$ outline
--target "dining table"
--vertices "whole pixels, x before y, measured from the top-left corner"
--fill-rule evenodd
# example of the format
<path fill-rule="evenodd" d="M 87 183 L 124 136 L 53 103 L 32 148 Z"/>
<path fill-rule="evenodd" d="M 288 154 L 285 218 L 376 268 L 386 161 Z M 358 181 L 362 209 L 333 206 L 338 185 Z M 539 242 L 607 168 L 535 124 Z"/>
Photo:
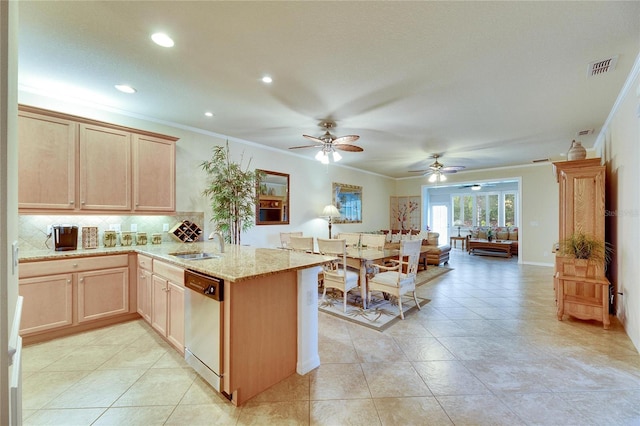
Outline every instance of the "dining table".
<path fill-rule="evenodd" d="M 347 265 L 359 271 L 360 290 L 363 308 L 367 310 L 367 270 L 375 263 L 379 263 L 383 264 L 386 259 L 398 258 L 400 251 L 399 249 L 387 249 L 375 247 L 351 246 L 347 246 L 346 251 Z"/>

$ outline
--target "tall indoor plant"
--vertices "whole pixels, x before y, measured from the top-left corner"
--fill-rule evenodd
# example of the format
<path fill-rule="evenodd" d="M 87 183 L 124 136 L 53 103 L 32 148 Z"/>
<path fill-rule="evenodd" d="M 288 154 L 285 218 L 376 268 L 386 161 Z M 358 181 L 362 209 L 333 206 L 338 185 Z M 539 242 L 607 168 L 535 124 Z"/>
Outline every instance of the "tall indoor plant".
<path fill-rule="evenodd" d="M 231 162 L 228 141 L 225 146 L 214 146 L 211 159 L 201 163 L 201 168 L 207 173 L 208 179 L 207 186 L 202 194 L 210 199 L 212 214 L 211 221 L 215 223 L 215 230 L 222 233 L 226 241 L 236 245 L 241 243 L 241 232 L 248 230 L 254 225 L 254 207 L 257 200 L 256 187 L 256 182 L 259 176 L 255 170 L 249 170 L 251 159 L 244 170 L 242 166 L 242 155 L 239 163 Z"/>

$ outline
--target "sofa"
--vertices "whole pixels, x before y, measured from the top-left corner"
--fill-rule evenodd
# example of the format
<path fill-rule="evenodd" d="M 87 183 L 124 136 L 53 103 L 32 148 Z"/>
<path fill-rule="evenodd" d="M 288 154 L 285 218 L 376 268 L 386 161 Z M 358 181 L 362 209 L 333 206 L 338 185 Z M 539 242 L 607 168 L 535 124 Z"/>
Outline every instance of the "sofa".
<path fill-rule="evenodd" d="M 392 249 L 399 249 L 401 239 L 409 239 L 422 238 L 422 246 L 427 246 L 428 250 L 421 252 L 420 263 L 426 270 L 426 265 L 433 265 L 448 264 L 450 255 L 451 247 L 449 244 L 438 244 L 439 233 L 427 231 L 418 231 L 412 230 L 408 231 L 390 230 L 383 230 L 379 231 L 387 235 L 385 248 Z"/>
<path fill-rule="evenodd" d="M 518 227 L 491 227 L 485 226 L 483 227 L 474 227 L 470 229 L 470 238 L 481 239 L 487 239 L 489 230 L 491 230 L 492 236 L 494 240 L 511 241 L 511 255 L 518 255 L 519 248 L 518 245 Z"/>

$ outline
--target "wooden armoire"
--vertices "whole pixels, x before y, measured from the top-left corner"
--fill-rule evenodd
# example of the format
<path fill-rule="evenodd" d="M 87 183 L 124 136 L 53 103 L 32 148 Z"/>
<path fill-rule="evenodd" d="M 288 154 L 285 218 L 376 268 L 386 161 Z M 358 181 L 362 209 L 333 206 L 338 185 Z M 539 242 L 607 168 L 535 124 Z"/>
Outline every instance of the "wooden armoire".
<path fill-rule="evenodd" d="M 575 232 L 581 232 L 605 240 L 605 166 L 601 165 L 600 157 L 582 160 L 555 162 L 553 164 L 559 186 L 559 241 L 563 241 Z M 603 322 L 604 328 L 609 328 L 609 282 L 604 275 L 605 267 L 604 262 L 590 262 L 588 272 L 585 277 L 576 275 L 575 260 L 557 254 L 554 278 L 558 320 L 562 320 L 564 314 L 585 320 L 593 319 Z"/>

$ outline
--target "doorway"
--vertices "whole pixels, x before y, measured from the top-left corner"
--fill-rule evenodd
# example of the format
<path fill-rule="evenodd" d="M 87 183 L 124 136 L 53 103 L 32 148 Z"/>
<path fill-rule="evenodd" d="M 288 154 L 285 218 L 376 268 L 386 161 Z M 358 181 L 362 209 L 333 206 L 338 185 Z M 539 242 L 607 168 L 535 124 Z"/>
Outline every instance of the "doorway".
<path fill-rule="evenodd" d="M 445 244 L 449 239 L 448 230 L 449 232 L 449 206 L 446 204 L 431 204 L 430 218 L 430 222 L 429 226 L 433 232 L 439 232 L 439 244 Z"/>

